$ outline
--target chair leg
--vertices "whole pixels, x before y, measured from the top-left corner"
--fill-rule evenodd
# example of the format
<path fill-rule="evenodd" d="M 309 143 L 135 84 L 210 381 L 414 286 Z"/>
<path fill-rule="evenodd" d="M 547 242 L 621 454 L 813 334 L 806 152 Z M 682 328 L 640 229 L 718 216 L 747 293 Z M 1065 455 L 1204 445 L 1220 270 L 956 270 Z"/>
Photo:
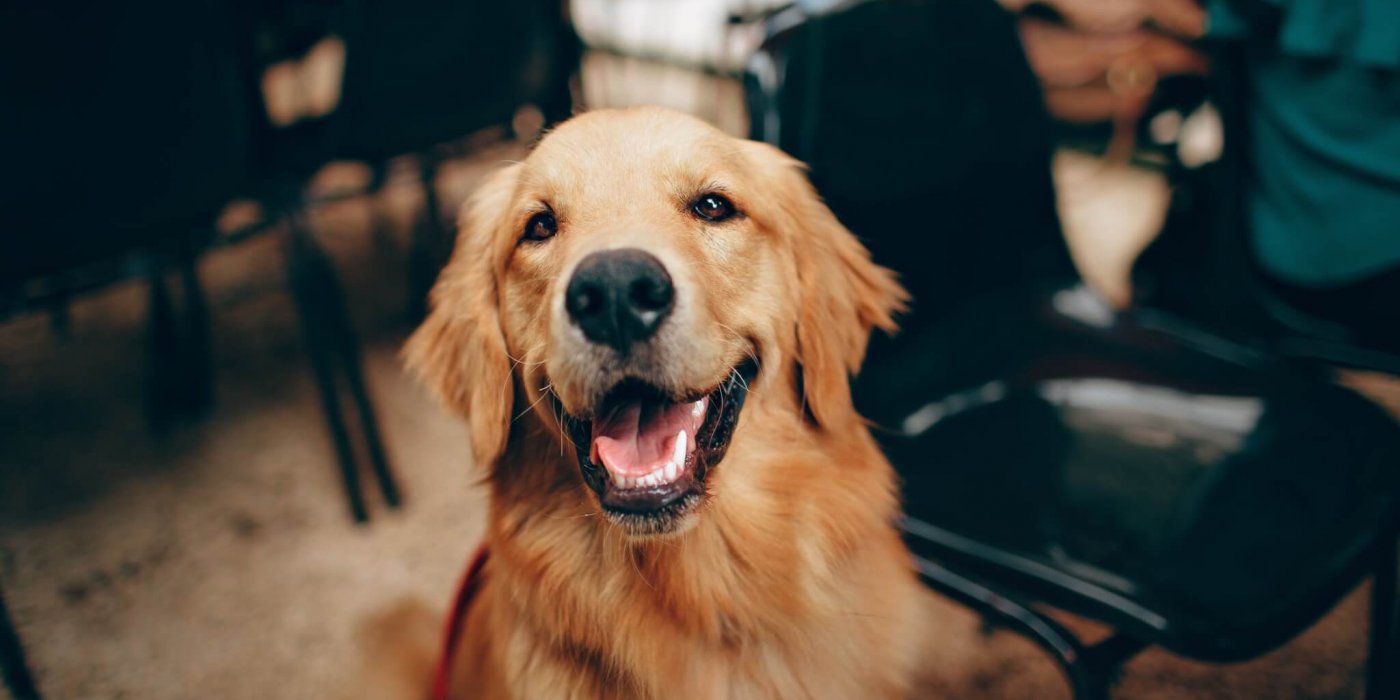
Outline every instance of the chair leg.
<path fill-rule="evenodd" d="M 1395 643 L 1396 631 L 1397 565 L 1397 545 L 1395 533 L 1391 532 L 1378 540 L 1372 590 L 1370 633 L 1366 697 L 1371 700 L 1394 697 L 1396 689 L 1397 666 L 1400 662 Z"/>
<path fill-rule="evenodd" d="M 361 364 L 356 343 L 352 336 L 343 343 L 344 361 L 344 368 L 348 385 L 360 419 L 362 431 L 372 470 L 385 503 L 389 508 L 397 508 L 400 503 L 399 491 L 386 457 L 372 405 L 364 384 Z"/>
<path fill-rule="evenodd" d="M 1082 657 L 1082 663 L 1087 670 L 1091 685 L 1096 689 L 1097 697 L 1107 700 L 1111 686 L 1117 681 L 1121 671 L 1122 665 L 1144 650 L 1148 646 L 1139 640 L 1117 632 L 1108 638 L 1086 649 Z"/>
<path fill-rule="evenodd" d="M 399 491 L 387 459 L 372 403 L 365 385 L 358 341 L 339 287 L 332 277 L 331 282 L 337 293 L 336 305 L 339 312 L 331 315 L 338 327 L 335 332 L 339 353 L 340 366 L 347 386 L 359 417 L 361 430 L 373 475 L 386 505 L 395 509 L 400 503 Z"/>
<path fill-rule="evenodd" d="M 149 290 L 147 354 L 148 370 L 148 419 L 154 428 L 164 426 L 177 412 L 176 408 L 179 379 L 175 370 L 179 360 L 178 332 L 174 309 L 163 264 L 153 263 L 148 278 Z"/>
<path fill-rule="evenodd" d="M 1110 688 L 1122 664 L 1146 646 L 1119 634 L 1093 647 L 1086 648 L 1072 632 L 1050 619 L 982 585 L 930 560 L 916 556 L 915 561 L 922 580 L 936 591 L 983 614 L 992 616 L 1002 624 L 1034 642 L 1050 655 L 1060 668 L 1075 700 L 1108 700 Z"/>
<path fill-rule="evenodd" d="M 429 291 L 450 254 L 452 243 L 450 235 L 441 219 L 440 202 L 436 188 L 437 162 L 432 154 L 425 153 L 419 155 L 420 181 L 425 195 L 425 209 L 422 221 L 413 228 L 409 254 L 409 283 L 408 314 L 411 319 L 417 320 L 426 316 Z"/>
<path fill-rule="evenodd" d="M 299 215 L 292 215 L 288 220 L 286 250 L 289 282 L 306 343 L 309 358 L 336 453 L 352 517 L 357 524 L 367 521 L 367 513 L 353 450 L 341 408 L 334 372 L 331 344 L 334 340 L 333 316 L 344 312 L 343 299 L 328 258 L 311 237 L 310 232 Z"/>
<path fill-rule="evenodd" d="M 6 686 L 16 700 L 39 700 L 40 696 L 35 682 L 27 664 L 19 637 L 13 626 L 4 600 L 3 591 L 0 589 L 0 666 Z"/>
<path fill-rule="evenodd" d="M 366 200 L 369 212 L 371 231 L 371 239 L 375 252 L 386 258 L 398 254 L 398 246 L 395 240 L 393 223 L 382 202 L 382 190 L 388 179 L 388 165 L 382 161 L 377 161 L 372 165 L 371 178 L 365 189 L 367 196 Z"/>
<path fill-rule="evenodd" d="M 198 275 L 196 255 L 185 255 L 181 263 L 180 273 L 185 307 L 184 312 L 185 327 L 182 371 L 184 375 L 184 408 L 194 414 L 206 414 L 213 405 L 214 383 L 210 317 L 203 288 Z"/>
<path fill-rule="evenodd" d="M 148 414 L 153 427 L 165 427 L 178 417 L 204 414 L 212 406 L 213 384 L 209 316 L 193 255 L 184 256 L 179 265 L 180 292 L 177 299 L 171 292 L 168 261 L 162 256 L 153 255 L 148 279 L 150 289 L 148 350 L 149 380 Z"/>

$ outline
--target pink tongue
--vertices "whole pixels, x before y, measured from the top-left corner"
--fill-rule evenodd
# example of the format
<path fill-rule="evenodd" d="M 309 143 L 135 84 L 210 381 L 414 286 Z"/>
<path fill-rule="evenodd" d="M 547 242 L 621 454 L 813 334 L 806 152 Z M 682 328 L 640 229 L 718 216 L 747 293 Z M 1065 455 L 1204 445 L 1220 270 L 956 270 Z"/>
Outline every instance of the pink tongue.
<path fill-rule="evenodd" d="M 617 407 L 609 415 L 595 420 L 593 426 L 593 446 L 605 467 L 612 473 L 627 476 L 645 475 L 666 464 L 675 448 L 675 441 L 679 430 L 686 429 L 688 442 L 693 440 L 695 428 L 691 413 L 693 405 L 641 400 L 634 400 Z"/>

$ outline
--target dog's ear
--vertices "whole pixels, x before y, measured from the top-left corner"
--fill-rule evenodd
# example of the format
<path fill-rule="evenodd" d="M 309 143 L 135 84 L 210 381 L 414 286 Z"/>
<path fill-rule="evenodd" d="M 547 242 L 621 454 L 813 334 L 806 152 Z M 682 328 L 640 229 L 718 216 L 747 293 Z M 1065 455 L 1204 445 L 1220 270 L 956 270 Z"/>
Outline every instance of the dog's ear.
<path fill-rule="evenodd" d="M 479 469 L 490 470 L 506 447 L 514 391 L 509 358 L 501 324 L 494 240 L 517 182 L 518 165 L 512 165 L 494 174 L 477 190 L 463 208 L 459 223 L 459 234 L 452 259 L 441 274 L 431 293 L 432 310 L 404 347 L 405 363 L 444 406 L 467 418 L 475 462 Z"/>
<path fill-rule="evenodd" d="M 755 144 L 770 168 L 768 173 L 780 183 L 780 210 L 787 221 L 777 226 L 786 230 L 795 259 L 800 304 L 796 329 L 797 353 L 805 408 L 819 426 L 830 427 L 852 414 L 850 381 L 863 361 L 870 334 L 875 327 L 892 334 L 897 328 L 894 315 L 907 309 L 908 295 L 891 271 L 872 262 L 869 251 L 837 219 L 807 179 L 805 165 L 769 145 Z"/>

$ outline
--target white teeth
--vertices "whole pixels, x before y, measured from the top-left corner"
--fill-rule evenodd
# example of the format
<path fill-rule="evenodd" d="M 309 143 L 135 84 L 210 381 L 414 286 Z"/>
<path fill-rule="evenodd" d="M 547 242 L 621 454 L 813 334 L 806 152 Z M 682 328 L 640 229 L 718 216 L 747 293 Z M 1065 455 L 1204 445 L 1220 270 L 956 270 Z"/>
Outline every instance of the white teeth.
<path fill-rule="evenodd" d="M 701 399 L 692 404 L 692 417 L 699 417 L 704 414 L 704 413 L 708 396 Z"/>
<path fill-rule="evenodd" d="M 678 432 L 670 462 L 670 465 L 680 465 L 684 464 L 687 450 L 687 432 L 683 429 Z"/>

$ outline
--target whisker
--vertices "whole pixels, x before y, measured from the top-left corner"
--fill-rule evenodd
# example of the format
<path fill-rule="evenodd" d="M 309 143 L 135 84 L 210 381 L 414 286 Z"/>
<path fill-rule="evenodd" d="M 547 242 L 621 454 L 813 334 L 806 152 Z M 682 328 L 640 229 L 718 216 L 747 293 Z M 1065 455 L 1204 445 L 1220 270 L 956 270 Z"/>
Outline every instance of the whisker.
<path fill-rule="evenodd" d="M 730 333 L 733 338 L 738 339 L 742 339 L 743 335 L 735 329 L 721 322 L 717 321 L 714 323 Z"/>
<path fill-rule="evenodd" d="M 595 517 L 602 514 L 601 510 L 574 515 L 563 516 L 561 515 L 551 515 L 550 518 L 555 520 L 578 519 Z"/>
<path fill-rule="evenodd" d="M 747 381 L 742 374 L 736 369 L 731 371 L 732 376 L 742 383 L 746 394 L 752 394 L 751 390 Z"/>
<path fill-rule="evenodd" d="M 529 362 L 524 359 L 524 357 L 518 358 L 512 356 L 507 353 L 508 358 L 512 361 L 512 371 L 521 366 L 532 367 L 545 364 L 544 360 Z M 525 352 L 523 356 L 528 356 L 534 353 L 544 346 L 544 343 L 539 343 Z"/>
<path fill-rule="evenodd" d="M 565 447 L 564 442 L 566 441 L 577 450 L 578 446 L 569 433 L 564 424 L 563 412 L 562 405 L 557 401 L 553 401 L 555 411 L 553 412 L 560 437 L 560 455 L 563 456 Z M 552 384 L 546 389 L 549 393 L 557 398 L 557 394 L 553 392 Z"/>
<path fill-rule="evenodd" d="M 540 397 L 514 417 L 511 422 L 513 423 L 517 421 L 532 410 L 538 403 L 546 398 L 551 387 L 547 384 L 541 391 Z"/>

